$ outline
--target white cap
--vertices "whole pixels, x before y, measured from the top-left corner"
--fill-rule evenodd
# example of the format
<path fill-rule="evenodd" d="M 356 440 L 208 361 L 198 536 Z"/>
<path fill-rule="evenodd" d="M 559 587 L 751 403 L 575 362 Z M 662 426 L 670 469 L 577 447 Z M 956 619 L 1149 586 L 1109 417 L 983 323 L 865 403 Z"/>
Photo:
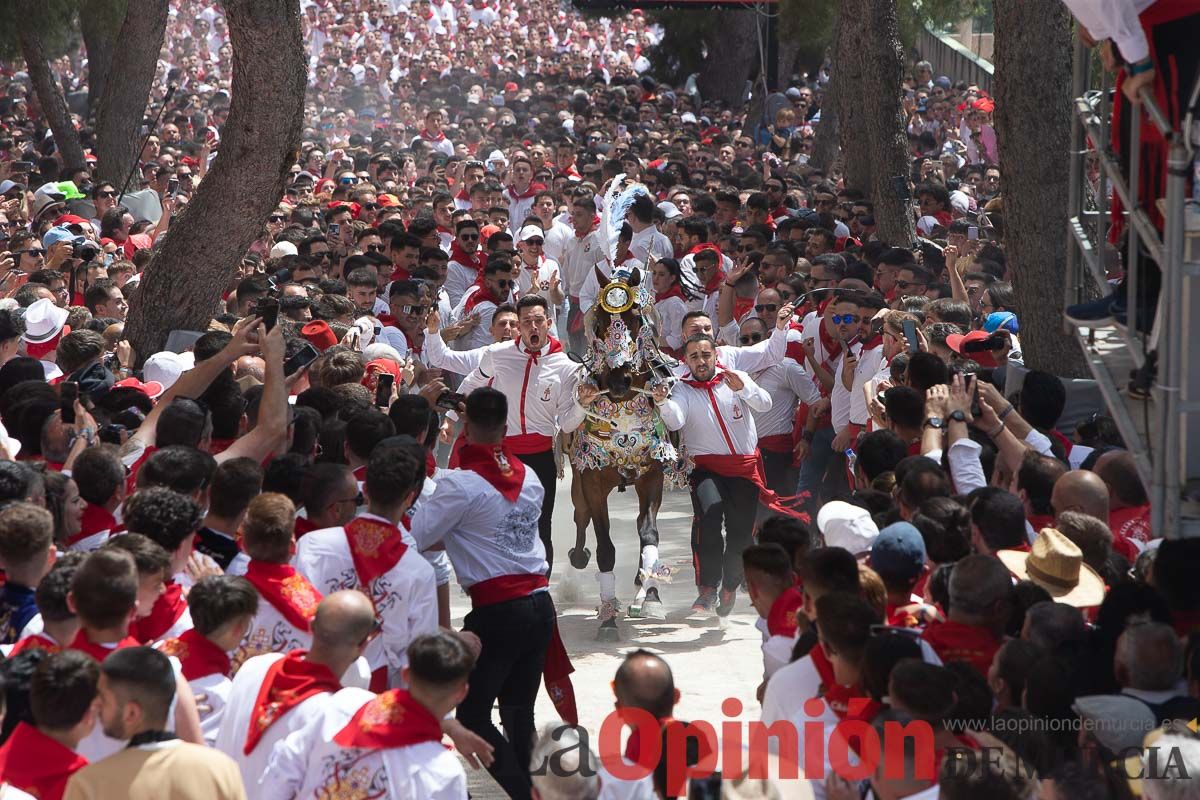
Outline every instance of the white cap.
<path fill-rule="evenodd" d="M 282 241 L 275 244 L 270 251 L 270 258 L 279 258 L 290 255 L 298 255 L 298 250 L 295 244 L 286 241 Z"/>
<path fill-rule="evenodd" d="M 869 552 L 874 541 L 879 535 L 878 529 L 867 509 L 841 501 L 833 501 L 825 504 L 818 513 L 817 522 L 818 528 L 825 538 L 826 546 L 844 548 L 856 556 Z"/>
<path fill-rule="evenodd" d="M 694 113 L 689 111 L 683 113 L 680 118 L 682 123 L 696 123 L 698 122 L 697 118 Z"/>
<path fill-rule="evenodd" d="M 374 339 L 376 327 L 382 327 L 378 319 L 370 315 L 365 315 L 355 320 L 352 327 L 356 327 L 359 332 L 359 338 L 358 345 L 360 350 L 365 349 Z"/>
<path fill-rule="evenodd" d="M 927 237 L 929 236 L 934 228 L 940 224 L 936 218 L 932 216 L 922 216 L 917 222 L 916 226 L 921 233 Z"/>
<path fill-rule="evenodd" d="M 177 381 L 181 374 L 193 368 L 195 363 L 194 354 L 190 352 L 180 353 L 175 353 L 168 351 L 161 351 L 150 356 L 143 365 L 143 374 L 145 382 L 157 382 L 167 390 Z"/>
<path fill-rule="evenodd" d="M 542 228 L 536 225 L 526 225 L 518 231 L 517 241 L 524 242 L 532 238 L 545 238 L 545 233 Z"/>
<path fill-rule="evenodd" d="M 657 208 L 662 211 L 666 219 L 669 220 L 682 216 L 682 213 L 675 204 L 669 201 L 663 201 L 657 204 Z"/>

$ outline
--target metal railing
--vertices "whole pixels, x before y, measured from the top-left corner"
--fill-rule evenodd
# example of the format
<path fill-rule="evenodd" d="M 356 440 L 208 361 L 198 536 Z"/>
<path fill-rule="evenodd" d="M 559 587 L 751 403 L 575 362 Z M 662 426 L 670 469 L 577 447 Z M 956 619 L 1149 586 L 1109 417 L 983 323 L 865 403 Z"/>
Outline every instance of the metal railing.
<path fill-rule="evenodd" d="M 1094 351 L 1097 328 L 1065 322 L 1077 334 L 1100 390 L 1149 490 L 1154 535 L 1168 536 L 1200 535 L 1200 517 L 1184 513 L 1183 493 L 1186 483 L 1200 479 L 1200 364 L 1195 364 L 1193 347 L 1200 345 L 1200 264 L 1184 262 L 1184 245 L 1187 178 L 1192 166 L 1184 135 L 1175 130 L 1147 87 L 1139 92 L 1139 103 L 1130 104 L 1127 169 L 1112 150 L 1111 104 L 1108 74 L 1102 76 L 1100 93 L 1090 92 L 1092 60 L 1090 54 L 1079 42 L 1075 54 L 1072 159 L 1070 171 L 1066 306 L 1086 300 L 1090 292 L 1088 274 L 1104 293 L 1107 288 L 1104 255 L 1109 226 L 1109 187 L 1120 200 L 1129 238 L 1125 266 L 1127 321 L 1115 328 L 1128 363 L 1142 368 L 1150 351 L 1158 351 L 1158 371 L 1151 398 L 1139 402 L 1153 404 L 1131 409 L 1120 387 L 1107 359 Z M 1142 119 L 1148 119 L 1167 143 L 1166 198 L 1162 204 L 1163 234 L 1155 227 L 1145 207 L 1159 198 L 1139 196 Z M 1139 282 L 1143 254 L 1157 264 L 1163 275 L 1152 333 L 1144 336 Z M 1088 208 L 1087 158 L 1098 158 L 1099 172 L 1093 207 Z M 1140 430 L 1134 412 L 1143 417 Z"/>
<path fill-rule="evenodd" d="M 917 36 L 916 48 L 921 58 L 930 62 L 933 67 L 935 76 L 942 75 L 949 76 L 956 82 L 960 80 L 976 85 L 990 93 L 994 69 L 992 63 L 978 56 L 951 36 L 937 32 L 928 27 L 922 27 Z"/>

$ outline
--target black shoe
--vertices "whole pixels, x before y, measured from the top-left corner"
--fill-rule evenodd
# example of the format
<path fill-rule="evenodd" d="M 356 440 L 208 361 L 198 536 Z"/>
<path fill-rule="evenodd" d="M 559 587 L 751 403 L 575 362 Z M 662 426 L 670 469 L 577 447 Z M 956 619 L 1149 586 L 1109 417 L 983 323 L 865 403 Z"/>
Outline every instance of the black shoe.
<path fill-rule="evenodd" d="M 1074 324 L 1085 327 L 1101 327 L 1112 324 L 1115 319 L 1113 308 L 1117 299 L 1113 294 L 1090 302 L 1073 305 L 1066 308 L 1065 313 L 1066 318 Z"/>

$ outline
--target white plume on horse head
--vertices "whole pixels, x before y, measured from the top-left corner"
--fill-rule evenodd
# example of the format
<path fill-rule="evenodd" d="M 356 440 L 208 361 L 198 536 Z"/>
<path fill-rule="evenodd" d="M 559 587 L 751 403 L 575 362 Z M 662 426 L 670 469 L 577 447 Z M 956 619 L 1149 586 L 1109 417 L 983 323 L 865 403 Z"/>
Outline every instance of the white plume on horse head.
<path fill-rule="evenodd" d="M 603 200 L 603 212 L 601 216 L 600 234 L 602 247 L 610 262 L 615 262 L 618 237 L 628 212 L 636 198 L 640 195 L 652 196 L 649 190 L 641 183 L 627 181 L 627 176 L 622 173 L 613 178 Z"/>

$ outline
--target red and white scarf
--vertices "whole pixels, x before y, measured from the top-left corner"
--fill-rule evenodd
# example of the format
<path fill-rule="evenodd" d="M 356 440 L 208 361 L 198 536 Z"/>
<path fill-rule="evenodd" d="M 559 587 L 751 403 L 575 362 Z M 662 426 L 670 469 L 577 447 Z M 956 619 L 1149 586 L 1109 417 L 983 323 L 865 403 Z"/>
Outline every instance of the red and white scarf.
<path fill-rule="evenodd" d="M 442 737 L 441 721 L 406 690 L 397 688 L 381 693 L 360 708 L 341 731 L 334 736 L 334 742 L 344 748 L 358 748 L 370 750 L 378 750 L 405 747 L 427 742 L 440 742 Z"/>
<path fill-rule="evenodd" d="M 214 674 L 219 674 L 229 677 L 231 669 L 231 661 L 228 654 L 207 638 L 194 629 L 190 629 L 179 636 L 165 641 L 161 646 L 161 651 L 167 655 L 177 657 L 180 661 L 184 678 L 189 681 L 195 680 Z"/>
<path fill-rule="evenodd" d="M 409 547 L 403 542 L 401 530 L 396 526 L 379 519 L 359 517 L 351 521 L 344 529 L 356 573 L 363 588 L 368 590 L 371 583 L 394 567 L 405 554 Z"/>
<path fill-rule="evenodd" d="M 307 699 L 319 694 L 337 692 L 342 688 L 338 679 L 327 666 L 306 660 L 304 650 L 296 650 L 271 665 L 266 674 L 255 701 L 243 753 L 248 756 L 255 748 L 267 730 L 287 712 Z"/>
<path fill-rule="evenodd" d="M 156 599 L 149 615 L 135 620 L 130 626 L 129 634 L 141 644 L 148 644 L 160 638 L 169 631 L 182 616 L 187 609 L 187 603 L 182 591 L 182 587 L 173 580 L 168 580 L 164 593 Z"/>
<path fill-rule="evenodd" d="M 251 559 L 244 577 L 254 586 L 259 595 L 273 607 L 296 629 L 307 633 L 311 633 L 311 622 L 323 596 L 305 577 L 289 564 L 275 564 Z"/>

